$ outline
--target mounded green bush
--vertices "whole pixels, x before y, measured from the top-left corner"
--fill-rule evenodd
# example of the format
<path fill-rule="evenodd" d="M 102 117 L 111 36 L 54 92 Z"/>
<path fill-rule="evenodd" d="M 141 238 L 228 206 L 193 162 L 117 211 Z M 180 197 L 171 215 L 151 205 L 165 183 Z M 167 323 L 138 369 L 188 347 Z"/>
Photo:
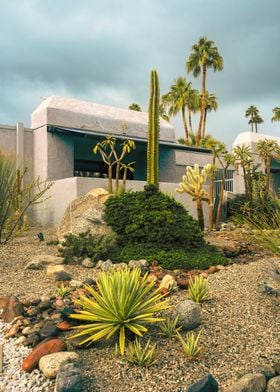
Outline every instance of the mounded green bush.
<path fill-rule="evenodd" d="M 173 198 L 160 192 L 153 186 L 146 186 L 144 191 L 123 193 L 119 195 L 109 197 L 105 204 L 105 209 L 104 218 L 107 224 L 112 227 L 113 231 L 117 234 L 117 239 L 120 244 L 149 244 L 158 245 L 160 249 L 170 249 L 179 245 L 185 248 L 199 248 L 204 244 L 203 235 L 196 221 L 189 214 L 184 207 Z"/>

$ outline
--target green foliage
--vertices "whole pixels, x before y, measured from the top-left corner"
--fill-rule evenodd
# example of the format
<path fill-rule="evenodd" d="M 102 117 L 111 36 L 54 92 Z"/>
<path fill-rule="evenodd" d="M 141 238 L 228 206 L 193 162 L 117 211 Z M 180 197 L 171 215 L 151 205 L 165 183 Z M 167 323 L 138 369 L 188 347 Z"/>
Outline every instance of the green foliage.
<path fill-rule="evenodd" d="M 112 336 L 118 333 L 119 337 L 119 346 L 121 355 L 124 355 L 127 331 L 141 337 L 147 330 L 146 323 L 152 323 L 162 321 L 164 319 L 153 317 L 154 313 L 168 308 L 167 301 L 162 301 L 163 297 L 160 293 L 160 288 L 155 289 L 155 280 L 148 282 L 148 273 L 142 278 L 140 269 L 136 268 L 132 270 L 126 269 L 117 271 L 103 272 L 98 276 L 97 283 L 98 290 L 94 290 L 91 286 L 86 286 L 88 292 L 91 297 L 83 296 L 75 302 L 83 310 L 77 310 L 77 314 L 71 314 L 71 318 L 87 321 L 87 324 L 80 325 L 74 328 L 81 331 L 72 337 L 77 337 L 84 336 L 85 338 L 80 344 L 90 343 L 106 337 L 108 339 Z"/>
<path fill-rule="evenodd" d="M 198 249 L 204 244 L 203 235 L 198 226 L 196 221 L 190 216 L 183 206 L 172 198 L 158 191 L 155 186 L 147 186 L 144 191 L 125 193 L 115 196 L 109 197 L 105 204 L 105 209 L 104 218 L 107 224 L 111 226 L 114 231 L 117 235 L 118 242 L 122 245 L 127 245 L 132 244 L 136 246 L 143 244 L 143 253 L 146 246 L 159 250 L 170 250 L 179 246 L 185 249 Z"/>
<path fill-rule="evenodd" d="M 191 300 L 197 303 L 201 303 L 203 301 L 208 298 L 209 292 L 208 287 L 208 283 L 207 279 L 206 279 L 201 276 L 196 276 L 194 279 L 190 278 L 188 290 L 188 294 Z"/>
<path fill-rule="evenodd" d="M 147 180 L 148 184 L 153 185 L 159 186 L 159 113 L 160 93 L 158 76 L 156 70 L 151 70 L 150 91 L 149 111 L 148 132 L 147 157 Z"/>
<path fill-rule="evenodd" d="M 185 355 L 190 358 L 194 358 L 198 357 L 201 352 L 201 348 L 199 345 L 200 338 L 201 334 L 201 330 L 195 338 L 194 332 L 190 332 L 186 334 L 186 338 L 184 339 L 177 331 L 177 335 L 182 345 L 183 350 Z"/>
<path fill-rule="evenodd" d="M 63 284 L 57 288 L 57 292 L 59 296 L 63 299 L 64 298 L 70 293 L 70 288 L 66 286 L 64 286 Z"/>
<path fill-rule="evenodd" d="M 136 338 L 134 342 L 130 342 L 128 345 L 127 352 L 127 358 L 129 362 L 137 364 L 140 366 L 145 367 L 149 367 L 156 363 L 156 360 L 154 356 L 155 348 L 156 350 L 156 345 L 151 345 L 149 339 L 145 346 L 142 347 L 140 340 Z"/>
<path fill-rule="evenodd" d="M 45 194 L 51 187 L 52 183 L 42 181 L 38 178 L 26 183 L 24 181 L 27 169 L 17 168 L 15 156 L 3 153 L 0 149 L 0 244 L 5 244 L 14 237 L 18 235 L 28 228 L 28 219 L 27 221 L 26 213 L 31 206 L 42 202 Z"/>
<path fill-rule="evenodd" d="M 187 270 L 192 269 L 206 269 L 213 265 L 226 265 L 228 262 L 223 253 L 210 246 L 206 245 L 202 246 L 201 249 L 189 249 L 174 246 L 173 249 L 165 250 L 161 250 L 166 246 L 163 243 L 160 250 L 158 246 L 139 244 L 127 244 L 127 245 L 114 249 L 109 258 L 118 261 L 122 261 L 126 262 L 132 259 L 136 260 L 139 259 L 145 259 L 150 262 L 157 260 L 163 268 L 172 270 L 175 269 L 183 269 Z"/>
<path fill-rule="evenodd" d="M 161 332 L 160 334 L 168 338 L 171 338 L 177 335 L 175 334 L 180 331 L 182 327 L 178 326 L 179 316 L 178 316 L 175 318 L 169 317 L 164 321 L 159 324 L 160 330 L 161 328 Z"/>
<path fill-rule="evenodd" d="M 107 259 L 107 254 L 111 252 L 115 245 L 114 236 L 104 236 L 95 238 L 88 232 L 81 233 L 77 236 L 73 234 L 69 234 L 64 237 L 65 239 L 61 246 L 58 250 L 61 256 L 64 257 L 66 263 L 74 262 L 78 259 L 82 260 L 87 257 L 89 257 L 95 262 L 101 259 Z"/>
<path fill-rule="evenodd" d="M 129 105 L 128 109 L 135 111 L 142 112 L 141 106 L 140 105 L 136 103 L 133 103 Z"/>

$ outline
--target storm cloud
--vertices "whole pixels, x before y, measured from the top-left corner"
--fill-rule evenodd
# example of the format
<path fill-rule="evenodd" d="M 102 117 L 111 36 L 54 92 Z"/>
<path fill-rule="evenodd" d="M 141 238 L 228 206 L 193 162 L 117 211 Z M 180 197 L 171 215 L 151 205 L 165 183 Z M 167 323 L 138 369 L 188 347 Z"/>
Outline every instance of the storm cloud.
<path fill-rule="evenodd" d="M 0 0 L 0 57 L 0 123 L 13 124 L 19 120 L 30 126 L 30 114 L 46 96 L 53 94 L 68 96 L 126 108 L 131 102 L 137 102 L 146 110 L 149 92 L 149 74 L 151 69 L 156 68 L 159 74 L 162 93 L 166 92 L 174 79 L 181 75 L 186 77 L 185 64 L 193 45 L 202 35 L 214 40 L 224 60 L 224 71 L 215 73 L 211 69 L 208 73 L 207 89 L 217 95 L 219 107 L 217 113 L 210 113 L 208 128 L 210 133 L 230 144 L 240 131 L 249 130 L 244 114 L 247 107 L 253 104 L 258 107 L 265 121 L 261 128 L 262 132 L 279 135 L 280 124 L 271 124 L 271 109 L 280 105 L 280 47 L 279 43 L 280 29 L 279 19 L 280 4 L 278 0 L 174 0 L 129 0 L 85 0 L 78 2 L 71 0 L 47 1 L 29 0 L 14 0 L 9 2 Z M 181 121 L 178 117 L 172 121 L 176 128 L 178 137 L 183 133 Z M 192 75 L 187 75 L 196 88 L 200 88 L 200 78 L 193 79 Z"/>

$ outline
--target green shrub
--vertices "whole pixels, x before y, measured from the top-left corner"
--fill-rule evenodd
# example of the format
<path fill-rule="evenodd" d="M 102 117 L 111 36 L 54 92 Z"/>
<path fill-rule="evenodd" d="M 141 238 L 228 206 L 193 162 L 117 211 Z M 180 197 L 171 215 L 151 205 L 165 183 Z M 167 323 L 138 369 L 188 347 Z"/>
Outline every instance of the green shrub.
<path fill-rule="evenodd" d="M 145 346 L 142 346 L 139 340 L 139 339 L 136 338 L 134 342 L 129 342 L 128 347 L 127 358 L 129 362 L 137 364 L 142 367 L 149 367 L 156 363 L 156 360 L 154 354 L 156 347 L 156 345 L 151 345 L 150 340 L 147 342 Z"/>
<path fill-rule="evenodd" d="M 115 245 L 115 241 L 114 236 L 104 236 L 97 238 L 93 238 L 91 234 L 87 231 L 88 232 L 81 233 L 77 236 L 72 234 L 65 235 L 65 241 L 61 245 L 62 247 L 58 250 L 60 254 L 64 258 L 66 262 L 73 262 L 79 259 L 83 259 L 87 257 L 91 258 L 93 262 L 94 261 L 98 261 L 100 259 L 106 259 L 108 254 L 113 250 Z"/>
<path fill-rule="evenodd" d="M 201 330 L 197 335 L 197 336 L 192 332 L 187 332 L 185 340 L 177 331 L 177 335 L 180 341 L 185 355 L 190 358 L 193 359 L 197 357 L 198 357 L 201 352 L 201 348 L 199 345 L 201 333 Z"/>
<path fill-rule="evenodd" d="M 204 244 L 203 235 L 197 223 L 188 213 L 184 207 L 173 198 L 162 193 L 152 186 L 146 186 L 144 191 L 124 193 L 114 196 L 109 197 L 105 204 L 105 209 L 104 218 L 106 222 L 114 231 L 117 235 L 117 239 L 120 244 L 151 244 L 165 250 L 178 246 L 195 249 L 199 248 Z"/>
<path fill-rule="evenodd" d="M 157 260 L 162 267 L 166 269 L 206 269 L 213 265 L 224 265 L 228 262 L 223 253 L 216 250 L 213 246 L 206 245 L 199 250 L 188 250 L 179 247 L 168 250 L 162 250 L 152 245 L 135 244 L 130 244 L 122 247 L 114 248 L 111 253 L 107 253 L 107 257 L 115 261 L 120 261 L 127 262 L 132 259 L 145 259 L 150 262 Z"/>
<path fill-rule="evenodd" d="M 197 276 L 193 279 L 191 276 L 188 289 L 188 293 L 191 300 L 195 302 L 200 303 L 208 298 L 209 293 L 208 284 L 208 280 L 204 278 L 201 276 Z"/>
<path fill-rule="evenodd" d="M 88 285 L 86 287 L 91 298 L 87 296 L 83 296 L 75 302 L 80 306 L 82 310 L 77 310 L 78 314 L 71 314 L 70 317 L 76 319 L 88 322 L 74 328 L 82 331 L 71 337 L 84 337 L 84 339 L 80 344 L 90 343 L 106 337 L 107 339 L 117 333 L 119 336 L 119 346 L 121 355 L 124 355 L 126 340 L 126 331 L 141 337 L 147 331 L 146 324 L 165 320 L 163 318 L 154 318 L 154 313 L 161 311 L 169 307 L 166 301 L 162 301 L 163 297 L 159 288 L 155 289 L 155 280 L 148 282 L 148 274 L 141 278 L 141 272 L 138 268 L 130 270 L 127 268 L 119 271 L 102 272 L 98 277 L 97 282 L 98 292 Z"/>

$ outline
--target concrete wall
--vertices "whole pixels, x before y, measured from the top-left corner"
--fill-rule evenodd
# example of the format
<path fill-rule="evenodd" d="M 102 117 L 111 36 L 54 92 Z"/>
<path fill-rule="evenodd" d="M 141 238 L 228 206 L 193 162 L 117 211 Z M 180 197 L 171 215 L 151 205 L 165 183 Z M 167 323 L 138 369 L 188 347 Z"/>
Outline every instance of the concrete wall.
<path fill-rule="evenodd" d="M 33 218 L 33 223 L 39 223 L 43 226 L 57 226 L 62 218 L 65 211 L 69 204 L 77 197 L 84 195 L 92 189 L 101 187 L 107 189 L 108 180 L 99 178 L 72 177 L 55 181 L 49 193 L 49 198 L 44 203 L 37 205 Z M 196 219 L 196 209 L 195 204 L 190 196 L 186 194 L 179 194 L 176 190 L 176 185 L 173 183 L 160 182 L 160 190 L 173 196 L 184 205 L 190 214 Z M 146 185 L 146 181 L 127 181 L 127 190 L 132 190 L 134 191 L 143 190 L 144 185 Z M 205 218 L 207 222 L 208 209 L 205 202 L 204 207 Z"/>

